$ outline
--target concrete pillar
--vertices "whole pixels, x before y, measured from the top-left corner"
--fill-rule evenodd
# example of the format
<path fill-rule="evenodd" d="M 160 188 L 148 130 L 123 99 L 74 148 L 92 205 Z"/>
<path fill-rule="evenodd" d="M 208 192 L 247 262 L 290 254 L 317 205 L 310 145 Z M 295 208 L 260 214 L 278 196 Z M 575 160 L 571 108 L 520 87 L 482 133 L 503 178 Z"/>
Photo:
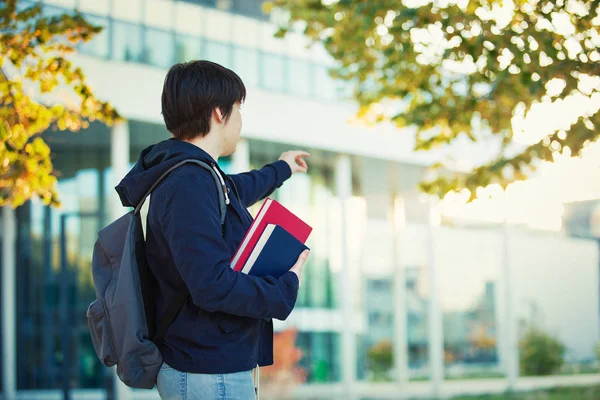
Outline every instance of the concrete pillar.
<path fill-rule="evenodd" d="M 123 121 L 115 124 L 111 129 L 111 151 L 112 187 L 116 186 L 129 170 L 130 158 L 130 154 L 129 125 L 127 121 Z M 126 213 L 127 209 L 123 207 L 116 192 L 114 190 L 110 193 L 111 199 L 110 215 L 112 222 Z"/>
<path fill-rule="evenodd" d="M 345 390 L 346 399 L 351 399 L 355 395 L 353 390 L 356 378 L 356 332 L 354 332 L 352 302 L 352 287 L 350 279 L 342 279 L 340 283 L 342 287 L 342 312 L 344 323 L 346 327 L 342 332 L 342 352 L 341 357 L 342 379 L 342 383 Z M 351 276 L 349 251 L 348 244 L 348 227 L 347 220 L 353 217 L 348 209 L 347 205 L 352 193 L 352 174 L 350 157 L 345 155 L 341 155 L 336 159 L 335 172 L 335 184 L 336 196 L 340 199 L 342 222 L 342 276 L 347 278 Z"/>
<path fill-rule="evenodd" d="M 129 126 L 127 121 L 123 121 L 115 124 L 111 129 L 111 153 L 112 183 L 112 187 L 116 186 L 129 170 L 130 156 L 129 141 Z M 117 400 L 129 400 L 133 397 L 131 389 L 121 382 L 121 381 L 116 375 L 116 368 L 113 366 L 114 374 L 114 392 Z M 128 211 L 121 203 L 117 194 L 114 190 L 111 194 L 111 203 L 110 214 L 112 222 L 117 219 Z"/>
<path fill-rule="evenodd" d="M 432 397 L 438 397 L 441 395 L 444 378 L 444 339 L 441 306 L 440 308 L 439 287 L 435 253 L 436 243 L 439 239 L 440 211 L 436 200 L 432 200 L 429 206 L 428 243 L 428 262 L 429 296 L 428 319 L 429 325 L 429 360 L 431 373 Z"/>
<path fill-rule="evenodd" d="M 519 358 L 518 335 L 518 328 L 517 319 L 515 316 L 515 295 L 513 290 L 510 261 L 510 231 L 508 223 L 504 222 L 502 229 L 502 247 L 501 282 L 503 289 L 503 298 L 504 318 L 503 325 L 500 331 L 504 339 L 500 342 L 502 347 L 501 350 L 504 353 L 502 358 L 507 380 L 507 390 L 515 390 L 519 374 Z"/>
<path fill-rule="evenodd" d="M 406 294 L 406 283 L 405 270 L 402 261 L 402 246 L 404 242 L 405 227 L 406 223 L 404 202 L 401 197 L 397 197 L 394 202 L 394 232 L 395 236 L 394 249 L 395 266 L 394 271 L 394 294 L 393 298 L 394 304 L 393 308 L 394 312 L 394 332 L 393 341 L 395 373 L 395 380 L 399 386 L 400 394 L 406 390 L 409 381 L 408 354 L 407 321 Z"/>
<path fill-rule="evenodd" d="M 1 361 L 3 374 L 2 396 L 3 400 L 14 400 L 16 397 L 16 373 L 17 369 L 16 350 L 17 346 L 16 339 L 16 289 L 17 285 L 16 278 L 16 218 L 14 209 L 9 206 L 3 206 L 2 223 L 2 286 L 1 290 L 2 296 L 2 319 L 1 324 L 3 357 Z"/>

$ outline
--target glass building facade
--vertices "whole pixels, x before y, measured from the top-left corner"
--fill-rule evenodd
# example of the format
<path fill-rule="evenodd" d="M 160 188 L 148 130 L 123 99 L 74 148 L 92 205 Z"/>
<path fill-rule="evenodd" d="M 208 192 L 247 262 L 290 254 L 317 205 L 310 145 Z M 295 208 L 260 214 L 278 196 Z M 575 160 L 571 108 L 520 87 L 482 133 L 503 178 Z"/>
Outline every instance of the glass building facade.
<path fill-rule="evenodd" d="M 417 167 L 361 157 L 352 158 L 352 194 L 347 206 L 352 218 L 347 221 L 347 270 L 342 264 L 342 223 L 339 212 L 340 199 L 336 192 L 336 153 L 308 148 L 311 153 L 309 174 L 294 177 L 272 195 L 315 228 L 308 245 L 313 251 L 306 266 L 297 305 L 299 331 L 296 345 L 304 352 L 300 365 L 307 370 L 307 384 L 335 384 L 342 380 L 342 336 L 347 324 L 326 326 L 317 330 L 302 330 L 302 318 L 311 318 L 311 312 L 341 313 L 345 302 L 350 302 L 359 321 L 354 336 L 356 351 L 355 377 L 358 381 L 373 382 L 394 381 L 394 348 L 397 344 L 394 319 L 397 301 L 394 297 L 395 285 L 404 284 L 406 315 L 407 362 L 411 380 L 430 379 L 429 339 L 429 272 L 426 257 L 427 242 L 423 206 L 411 188 L 410 179 L 417 180 L 421 176 Z M 17 381 L 19 390 L 59 389 L 63 378 L 65 358 L 70 359 L 68 373 L 73 387 L 97 389 L 110 386 L 110 371 L 98 363 L 90 340 L 85 313 L 88 305 L 95 297 L 91 273 L 91 254 L 97 230 L 109 222 L 113 204 L 110 200 L 113 179 L 110 161 L 110 130 L 103 125 L 93 124 L 74 138 L 72 133 L 49 132 L 45 135 L 53 150 L 62 202 L 62 209 L 52 209 L 33 200 L 17 210 Z M 496 264 L 483 262 L 474 276 L 473 256 L 461 259 L 462 252 L 450 251 L 469 243 L 463 235 L 454 242 L 452 232 L 447 232 L 441 252 L 452 269 L 439 271 L 443 329 L 444 363 L 448 377 L 489 376 L 502 376 L 498 355 Z M 143 148 L 169 136 L 162 126 L 130 119 L 128 126 L 130 137 L 130 166 L 134 163 Z M 251 168 L 257 168 L 278 158 L 290 146 L 248 139 L 248 155 Z M 394 201 L 403 195 L 407 220 L 404 233 L 411 240 L 399 259 L 395 245 L 397 212 Z M 345 298 L 340 284 L 343 279 L 351 280 L 351 298 Z M 394 278 L 399 264 L 405 269 L 404 281 L 399 282 Z M 232 171 L 231 158 L 219 161 L 225 170 Z M 468 281 L 453 279 L 456 274 L 474 277 Z M 494 254 L 494 248 L 481 247 L 478 251 Z M 60 298 L 68 297 L 67 309 L 61 307 Z M 250 212 L 257 213 L 259 205 L 255 205 Z M 456 299 L 455 292 L 462 292 L 461 299 Z M 66 352 L 64 343 L 70 343 Z"/>
<path fill-rule="evenodd" d="M 340 269 L 335 264 L 339 258 L 339 245 L 333 242 L 336 235 L 332 233 L 340 231 L 340 222 L 331 209 L 336 207 L 336 197 L 334 183 L 334 166 L 335 154 L 328 152 L 308 148 L 311 154 L 308 174 L 295 177 L 275 192 L 272 197 L 279 201 L 314 228 L 307 245 L 312 251 L 303 271 L 303 280 L 296 307 L 300 309 L 340 310 L 342 303 L 339 283 L 343 276 Z M 341 379 L 340 331 L 329 330 L 318 332 L 299 332 L 297 345 L 305 354 L 300 364 L 308 373 L 307 380 L 314 383 L 337 382 Z M 251 168 L 258 168 L 267 163 L 277 159 L 290 146 L 259 141 L 249 141 L 249 152 Z M 255 214 L 258 210 L 259 204 L 251 209 Z"/>
<path fill-rule="evenodd" d="M 207 59 L 235 70 L 249 87 L 256 87 L 270 92 L 289 93 L 297 96 L 312 97 L 330 100 L 343 96 L 342 88 L 338 87 L 329 76 L 327 66 L 317 63 L 285 55 L 266 52 L 257 49 L 181 33 L 110 18 L 84 13 L 90 22 L 104 28 L 102 32 L 93 40 L 80 46 L 80 53 L 109 60 L 145 64 L 161 68 L 169 68 L 173 63 L 194 59 Z M 70 10 L 52 6 L 53 13 L 70 12 Z"/>
<path fill-rule="evenodd" d="M 64 366 L 68 366 L 70 378 L 75 387 L 90 388 L 103 387 L 106 370 L 99 364 L 91 343 L 85 315 L 89 302 L 96 298 L 91 274 L 91 253 L 98 229 L 106 225 L 108 218 L 108 205 L 106 193 L 110 190 L 110 159 L 109 155 L 110 135 L 108 128 L 98 124 L 92 124 L 90 128 L 75 138 L 62 132 L 49 132 L 45 135 L 53 150 L 55 167 L 59 174 L 58 190 L 61 195 L 62 208 L 57 209 L 44 206 L 38 201 L 32 201 L 17 210 L 17 389 L 47 389 L 60 387 L 64 372 Z M 59 302 L 63 297 L 67 299 L 66 304 Z"/>

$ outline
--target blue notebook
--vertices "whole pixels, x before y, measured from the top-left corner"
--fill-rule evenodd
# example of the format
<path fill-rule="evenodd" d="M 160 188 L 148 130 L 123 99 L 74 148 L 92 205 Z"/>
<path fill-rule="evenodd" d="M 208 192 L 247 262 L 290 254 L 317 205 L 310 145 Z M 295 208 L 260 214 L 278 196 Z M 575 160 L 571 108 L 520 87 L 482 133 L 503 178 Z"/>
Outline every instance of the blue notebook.
<path fill-rule="evenodd" d="M 273 224 L 268 224 L 265 228 L 244 266 L 241 272 L 260 277 L 268 276 L 279 277 L 289 271 L 291 267 L 295 264 L 299 256 L 304 250 L 309 248 L 280 226 Z"/>

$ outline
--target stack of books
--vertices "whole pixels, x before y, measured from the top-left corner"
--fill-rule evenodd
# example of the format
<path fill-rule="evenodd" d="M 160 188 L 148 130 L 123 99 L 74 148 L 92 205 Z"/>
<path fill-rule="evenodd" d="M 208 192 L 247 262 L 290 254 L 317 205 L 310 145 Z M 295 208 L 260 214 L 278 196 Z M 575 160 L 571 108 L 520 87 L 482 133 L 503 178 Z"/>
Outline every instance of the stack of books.
<path fill-rule="evenodd" d="M 300 254 L 308 248 L 305 244 L 312 231 L 311 227 L 275 200 L 267 198 L 258 213 L 256 218 L 246 234 L 232 260 L 231 267 L 236 271 L 260 277 L 268 276 L 279 277 L 288 271 L 296 262 Z"/>

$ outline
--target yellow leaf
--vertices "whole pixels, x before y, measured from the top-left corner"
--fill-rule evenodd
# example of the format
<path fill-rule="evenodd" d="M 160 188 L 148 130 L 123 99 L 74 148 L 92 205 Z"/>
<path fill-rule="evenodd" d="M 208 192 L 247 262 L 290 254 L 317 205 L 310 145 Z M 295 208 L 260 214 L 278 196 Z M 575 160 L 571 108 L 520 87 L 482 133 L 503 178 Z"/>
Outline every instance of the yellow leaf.
<path fill-rule="evenodd" d="M 270 14 L 272 11 L 274 7 L 274 6 L 273 2 L 269 1 L 263 2 L 262 9 L 265 14 Z"/>

